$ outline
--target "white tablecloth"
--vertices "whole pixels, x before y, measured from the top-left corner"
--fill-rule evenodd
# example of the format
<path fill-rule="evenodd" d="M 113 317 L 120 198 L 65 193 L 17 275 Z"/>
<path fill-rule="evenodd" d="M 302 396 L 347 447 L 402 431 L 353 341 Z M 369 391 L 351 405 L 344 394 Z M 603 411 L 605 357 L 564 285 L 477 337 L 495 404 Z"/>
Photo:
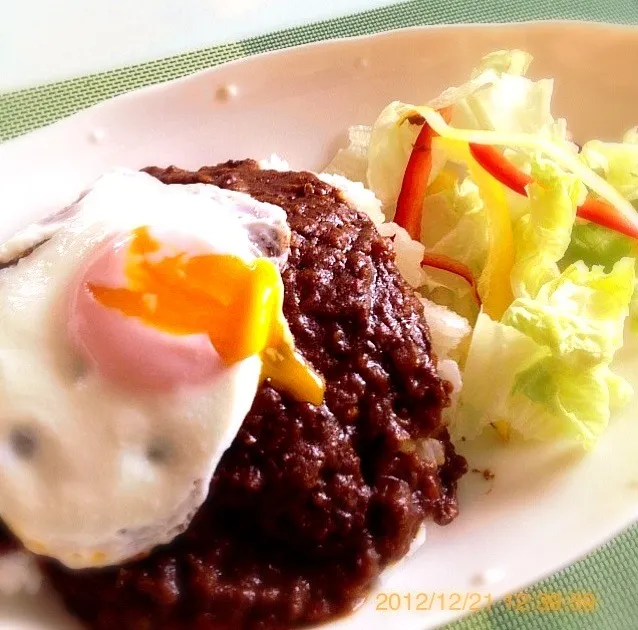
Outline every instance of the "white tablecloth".
<path fill-rule="evenodd" d="M 305 0 L 0 0 L 0 92 L 8 91 L 142 62 L 294 26 L 390 4 L 393 0 L 320 0 L 316 2 Z"/>

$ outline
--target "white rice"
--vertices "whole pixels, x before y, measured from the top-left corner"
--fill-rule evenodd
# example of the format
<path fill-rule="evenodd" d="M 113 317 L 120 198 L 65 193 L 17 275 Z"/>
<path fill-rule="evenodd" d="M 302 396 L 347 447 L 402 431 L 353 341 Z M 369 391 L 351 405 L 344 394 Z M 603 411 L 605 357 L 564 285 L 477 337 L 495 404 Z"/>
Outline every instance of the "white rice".
<path fill-rule="evenodd" d="M 36 562 L 33 556 L 25 552 L 11 552 L 4 555 L 0 555 L 0 593 L 7 596 L 14 596 L 20 594 L 35 595 L 40 589 L 43 579 Z"/>
<path fill-rule="evenodd" d="M 269 170 L 273 170 L 283 172 L 290 170 L 290 166 L 288 162 L 276 154 L 273 153 L 269 158 L 263 159 L 258 162 L 260 169 Z"/>
<path fill-rule="evenodd" d="M 369 216 L 371 221 L 379 228 L 385 222 L 385 217 L 382 211 L 381 204 L 372 191 L 364 187 L 362 183 L 350 180 L 343 176 L 336 174 L 321 173 L 316 176 L 323 181 L 339 189 L 346 200 L 352 205 Z"/>
<path fill-rule="evenodd" d="M 420 298 L 424 311 L 424 316 L 429 325 L 432 339 L 432 343 L 433 349 L 437 357 L 444 358 L 448 357 L 453 354 L 460 344 L 471 332 L 471 327 L 468 320 L 449 309 L 441 305 L 435 303 L 425 298 Z"/>

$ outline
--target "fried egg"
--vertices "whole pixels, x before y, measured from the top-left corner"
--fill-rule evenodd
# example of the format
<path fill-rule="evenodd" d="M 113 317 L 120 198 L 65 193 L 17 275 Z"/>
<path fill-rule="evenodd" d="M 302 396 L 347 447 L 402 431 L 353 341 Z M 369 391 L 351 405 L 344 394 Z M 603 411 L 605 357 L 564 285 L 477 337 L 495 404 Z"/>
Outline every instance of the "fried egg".
<path fill-rule="evenodd" d="M 9 263 L 34 247 L 28 255 L 0 270 L 0 517 L 31 551 L 55 558 L 72 569 L 120 564 L 167 543 L 184 531 L 206 498 L 211 477 L 250 408 L 261 380 L 267 377 L 297 397 L 320 404 L 323 382 L 296 352 L 282 312 L 283 290 L 279 269 L 286 257 L 290 234 L 283 209 L 210 185 L 166 186 L 145 173 L 118 171 L 103 176 L 63 213 L 23 232 L 0 248 L 0 263 Z"/>

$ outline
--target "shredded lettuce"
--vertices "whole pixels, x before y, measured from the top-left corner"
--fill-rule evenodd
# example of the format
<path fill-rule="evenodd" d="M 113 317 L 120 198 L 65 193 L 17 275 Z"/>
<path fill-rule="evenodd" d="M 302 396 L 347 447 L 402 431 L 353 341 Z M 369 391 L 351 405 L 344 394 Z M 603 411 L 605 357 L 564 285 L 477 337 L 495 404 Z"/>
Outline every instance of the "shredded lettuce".
<path fill-rule="evenodd" d="M 611 203 L 633 225 L 638 226 L 638 127 L 628 131 L 621 142 L 588 141 L 580 152 L 571 139 L 565 119 L 554 118 L 551 107 L 554 85 L 551 79 L 534 80 L 526 76 L 532 57 L 521 50 L 500 50 L 484 57 L 464 84 L 448 89 L 423 107 L 395 101 L 383 110 L 372 128 L 351 129 L 349 147 L 338 155 L 334 165 L 345 175 L 365 182 L 382 202 L 386 218 L 392 219 L 408 161 L 423 118 L 437 135 L 432 145 L 433 164 L 424 205 L 420 243 L 413 242 L 395 225 L 387 222 L 379 228 L 415 254 L 401 264 L 415 267 L 409 281 L 423 296 L 464 316 L 474 326 L 465 367 L 463 393 L 451 429 L 456 436 L 472 437 L 491 423 L 527 438 L 577 440 L 590 447 L 608 424 L 612 408 L 629 402 L 632 388 L 611 370 L 612 359 L 622 344 L 626 315 L 638 332 L 638 297 L 635 262 L 638 258 L 638 241 L 576 218 L 577 210 L 588 195 Z M 470 143 L 492 146 L 532 178 L 524 196 L 508 189 L 473 157 Z M 451 273 L 427 268 L 417 269 L 418 248 L 462 263 L 471 270 L 484 304 L 479 314 L 467 282 Z M 463 352 L 467 346 L 462 342 L 453 352 Z M 500 170 L 496 158 L 491 168 Z"/>
<path fill-rule="evenodd" d="M 630 385 L 611 371 L 609 366 L 615 353 L 622 345 L 623 327 L 635 282 L 634 261 L 623 257 L 608 274 L 602 267 L 589 268 L 582 262 L 574 263 L 555 279 L 542 286 L 535 298 L 517 298 L 498 323 L 481 314 L 475 327 L 464 374 L 464 388 L 453 430 L 454 435 L 475 435 L 491 423 L 507 421 L 516 433 L 527 439 L 569 439 L 579 441 L 590 448 L 608 425 L 611 407 L 627 403 L 632 393 Z"/>
<path fill-rule="evenodd" d="M 597 140 L 588 141 L 583 147 L 580 157 L 585 164 L 610 184 L 627 199 L 632 202 L 638 200 L 638 134 L 634 128 L 626 134 L 622 143 L 608 143 Z"/>

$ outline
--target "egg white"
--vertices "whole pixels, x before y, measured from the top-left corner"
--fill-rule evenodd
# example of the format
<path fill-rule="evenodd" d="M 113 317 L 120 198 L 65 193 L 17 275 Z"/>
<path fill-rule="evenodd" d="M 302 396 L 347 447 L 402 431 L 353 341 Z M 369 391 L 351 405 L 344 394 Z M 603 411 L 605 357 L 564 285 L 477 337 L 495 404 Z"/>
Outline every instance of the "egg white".
<path fill-rule="evenodd" d="M 0 516 L 31 551 L 53 557 L 72 568 L 115 565 L 171 541 L 184 530 L 206 498 L 211 477 L 251 406 L 258 386 L 261 363 L 256 355 L 227 368 L 214 382 L 184 391 L 162 394 L 125 391 L 103 379 L 80 359 L 66 338 L 67 294 L 70 282 L 94 248 L 115 233 L 146 225 L 196 234 L 220 250 L 249 259 L 256 253 L 244 227 L 250 217 L 237 221 L 233 210 L 239 204 L 258 205 L 260 218 L 287 229 L 282 209 L 210 186 L 167 186 L 145 174 L 120 170 L 102 177 L 46 234 L 51 238 L 14 266 L 0 271 Z M 1 249 L 15 254 L 19 239 Z"/>

